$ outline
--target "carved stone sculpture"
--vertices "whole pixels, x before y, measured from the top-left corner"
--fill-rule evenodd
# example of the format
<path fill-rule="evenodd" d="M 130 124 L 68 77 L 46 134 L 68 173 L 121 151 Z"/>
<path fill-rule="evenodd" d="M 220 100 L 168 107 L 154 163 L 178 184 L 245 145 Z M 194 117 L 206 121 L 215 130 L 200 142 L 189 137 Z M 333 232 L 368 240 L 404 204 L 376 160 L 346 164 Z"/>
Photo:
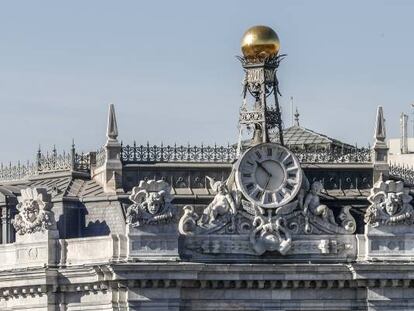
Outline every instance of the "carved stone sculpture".
<path fill-rule="evenodd" d="M 169 223 L 175 216 L 175 210 L 172 204 L 173 197 L 171 194 L 171 188 L 169 184 L 162 180 L 151 180 L 145 181 L 141 180 L 139 185 L 133 188 L 129 199 L 134 203 L 128 207 L 126 217 L 128 223 L 135 227 L 141 226 L 145 224 L 150 224 Z"/>
<path fill-rule="evenodd" d="M 29 188 L 21 190 L 21 196 L 17 198 L 19 202 L 17 206 L 18 213 L 12 221 L 17 233 L 20 235 L 30 234 L 36 232 L 42 232 L 51 229 L 56 229 L 56 224 L 53 213 L 51 210 L 52 206 L 51 201 L 51 197 L 45 188 Z"/>
<path fill-rule="evenodd" d="M 208 181 L 209 180 L 211 188 L 215 194 L 215 196 L 213 200 L 205 209 L 200 220 L 202 225 L 212 225 L 216 224 L 220 222 L 226 222 L 231 221 L 234 226 L 234 216 L 236 213 L 236 203 L 230 190 L 226 182 L 220 181 L 216 181 L 212 178 L 207 176 Z"/>
<path fill-rule="evenodd" d="M 403 181 L 386 180 L 388 181 L 379 180 L 371 190 L 371 195 L 367 198 L 371 204 L 368 208 L 365 215 L 365 222 L 374 227 L 381 225 L 391 225 L 404 224 L 409 225 L 414 222 L 414 209 L 410 203 L 413 198 L 409 193 L 409 189 L 405 187 Z"/>
<path fill-rule="evenodd" d="M 194 208 L 190 205 L 186 205 L 183 209 L 184 213 L 179 222 L 178 227 L 180 234 L 185 235 L 193 235 L 197 228 L 197 222 L 199 218 L 199 216 L 194 212 Z"/>
<path fill-rule="evenodd" d="M 282 217 L 272 218 L 270 217 L 266 218 L 262 215 L 263 211 L 259 208 L 255 207 L 256 211 L 256 215 L 252 223 L 254 227 L 250 235 L 250 239 L 251 245 L 256 254 L 261 255 L 267 251 L 277 251 L 281 254 L 284 255 L 288 252 L 291 247 L 292 243 L 292 239 L 290 234 L 286 228 L 282 225 L 283 219 Z"/>
<path fill-rule="evenodd" d="M 336 220 L 333 212 L 327 205 L 321 204 L 319 196 L 323 187 L 322 183 L 318 181 L 314 181 L 310 187 L 308 183 L 298 197 L 298 205 L 301 210 L 299 216 L 295 213 L 285 216 L 287 226 L 294 234 L 352 234 L 356 229 L 356 222 L 350 212 L 351 206 L 345 206 L 340 212 Z"/>
<path fill-rule="evenodd" d="M 332 224 L 336 224 L 335 218 L 332 211 L 327 206 L 320 203 L 319 195 L 323 187 L 320 181 L 315 181 L 311 186 L 309 191 L 304 200 L 303 206 L 305 215 L 308 215 L 308 213 L 312 213 L 313 215 L 321 217 L 323 220 Z"/>

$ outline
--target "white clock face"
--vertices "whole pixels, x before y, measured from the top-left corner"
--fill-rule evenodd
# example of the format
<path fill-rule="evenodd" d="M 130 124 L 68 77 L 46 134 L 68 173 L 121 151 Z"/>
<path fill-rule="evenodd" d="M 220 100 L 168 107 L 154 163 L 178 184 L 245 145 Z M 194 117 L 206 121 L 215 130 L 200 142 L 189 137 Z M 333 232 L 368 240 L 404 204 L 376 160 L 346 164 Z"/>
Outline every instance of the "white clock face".
<path fill-rule="evenodd" d="M 251 148 L 244 153 L 238 163 L 236 182 L 238 187 L 247 199 L 253 203 L 264 208 L 276 208 L 285 204 L 292 200 L 296 195 L 301 187 L 302 179 L 302 172 L 299 161 L 293 153 L 283 146 L 273 143 L 263 143 Z"/>

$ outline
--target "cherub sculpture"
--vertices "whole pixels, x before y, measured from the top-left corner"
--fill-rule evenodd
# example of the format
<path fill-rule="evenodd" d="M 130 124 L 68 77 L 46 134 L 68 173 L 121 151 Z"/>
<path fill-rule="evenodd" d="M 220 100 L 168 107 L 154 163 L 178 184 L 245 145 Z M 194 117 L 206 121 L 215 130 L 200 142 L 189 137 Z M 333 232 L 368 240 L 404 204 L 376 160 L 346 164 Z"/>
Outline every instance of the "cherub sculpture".
<path fill-rule="evenodd" d="M 409 189 L 405 187 L 402 181 L 387 180 L 387 181 L 379 180 L 371 190 L 371 195 L 367 198 L 371 204 L 368 208 L 365 215 L 365 222 L 375 227 L 381 224 L 385 225 L 408 224 L 412 224 L 414 221 L 414 209 L 410 203 L 413 198 L 409 193 Z"/>
<path fill-rule="evenodd" d="M 320 181 L 315 181 L 311 186 L 309 191 L 304 200 L 303 207 L 304 212 L 305 216 L 311 214 L 321 217 L 324 220 L 329 223 L 336 225 L 335 217 L 332 211 L 329 207 L 320 203 L 319 195 L 323 187 Z"/>
<path fill-rule="evenodd" d="M 213 200 L 204 210 L 200 220 L 203 225 L 208 225 L 215 224 L 224 218 L 226 222 L 229 218 L 233 224 L 234 220 L 234 216 L 237 211 L 235 199 L 232 194 L 226 182 L 220 181 L 216 181 L 212 178 L 207 176 L 211 188 L 215 194 L 215 196 Z"/>
<path fill-rule="evenodd" d="M 173 219 L 175 215 L 175 210 L 172 204 L 173 197 L 171 194 L 171 188 L 169 184 L 162 180 L 150 180 L 146 181 L 142 180 L 139 185 L 133 188 L 129 198 L 133 203 L 127 210 L 126 218 L 128 223 L 135 227 L 147 224 L 167 223 Z"/>

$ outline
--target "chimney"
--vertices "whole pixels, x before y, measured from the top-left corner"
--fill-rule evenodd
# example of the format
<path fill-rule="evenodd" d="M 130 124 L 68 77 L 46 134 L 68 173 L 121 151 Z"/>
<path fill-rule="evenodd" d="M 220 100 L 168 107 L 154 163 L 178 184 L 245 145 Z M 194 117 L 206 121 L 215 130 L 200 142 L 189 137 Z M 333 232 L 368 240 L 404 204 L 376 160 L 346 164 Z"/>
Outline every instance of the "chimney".
<path fill-rule="evenodd" d="M 408 127 L 407 129 L 408 121 L 408 115 L 401 113 L 400 122 L 400 129 L 401 137 L 400 148 L 401 154 L 407 154 L 408 152 Z"/>

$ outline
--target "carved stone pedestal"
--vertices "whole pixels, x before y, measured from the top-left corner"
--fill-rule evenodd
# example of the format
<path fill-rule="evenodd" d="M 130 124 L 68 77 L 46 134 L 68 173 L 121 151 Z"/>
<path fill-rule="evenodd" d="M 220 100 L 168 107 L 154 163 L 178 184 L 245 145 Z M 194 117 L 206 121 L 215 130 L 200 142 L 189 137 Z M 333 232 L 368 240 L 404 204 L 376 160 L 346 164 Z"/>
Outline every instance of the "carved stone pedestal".
<path fill-rule="evenodd" d="M 411 225 L 395 225 L 391 226 L 387 225 L 372 227 L 366 224 L 365 231 L 365 238 L 366 260 L 380 261 L 401 260 L 414 260 L 414 227 Z"/>
<path fill-rule="evenodd" d="M 179 259 L 178 250 L 178 232 L 176 223 L 166 223 L 168 224 L 148 225 L 143 225 L 138 227 L 134 227 L 129 224 L 127 225 L 128 257 L 129 260 L 144 260 L 165 261 L 163 260 L 171 261 L 175 261 Z"/>
<path fill-rule="evenodd" d="M 30 234 L 21 236 L 17 235 L 17 243 L 0 245 L 0 257 L 2 261 L 2 267 L 18 268 L 23 267 L 38 267 L 48 265 L 55 265 L 58 259 L 58 243 L 59 235 L 57 230 L 47 230 L 43 232 L 37 232 Z"/>

